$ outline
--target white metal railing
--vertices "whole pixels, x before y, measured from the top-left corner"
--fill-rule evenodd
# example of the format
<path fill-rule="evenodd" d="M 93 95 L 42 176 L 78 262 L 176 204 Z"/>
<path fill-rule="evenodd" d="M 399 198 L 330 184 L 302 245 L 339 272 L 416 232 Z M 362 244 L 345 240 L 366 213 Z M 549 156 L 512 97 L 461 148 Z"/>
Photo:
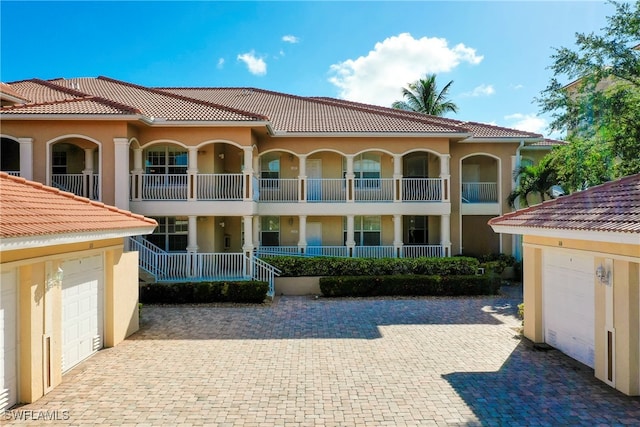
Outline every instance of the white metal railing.
<path fill-rule="evenodd" d="M 51 185 L 63 191 L 70 192 L 76 195 L 89 198 L 93 200 L 99 200 L 100 198 L 99 190 L 100 174 L 91 174 L 87 175 L 83 174 L 51 174 Z"/>
<path fill-rule="evenodd" d="M 353 256 L 357 258 L 391 258 L 395 257 L 395 251 L 393 246 L 355 246 L 353 249 Z"/>
<path fill-rule="evenodd" d="M 297 246 L 262 246 L 256 250 L 256 255 L 260 257 L 276 256 L 285 255 L 300 255 L 300 248 Z"/>
<path fill-rule="evenodd" d="M 69 192 L 78 195 L 82 196 L 84 194 L 83 183 L 83 174 L 51 174 L 51 182 L 52 186 L 63 191 Z"/>
<path fill-rule="evenodd" d="M 441 245 L 404 245 L 401 250 L 401 256 L 404 258 L 434 257 L 443 257 L 444 252 Z"/>
<path fill-rule="evenodd" d="M 347 197 L 346 184 L 346 179 L 341 179 L 310 178 L 306 180 L 306 193 L 307 201 L 312 202 L 345 202 Z"/>
<path fill-rule="evenodd" d="M 344 246 L 306 246 L 304 254 L 306 256 L 312 256 L 335 257 L 348 257 L 349 255 L 348 247 Z"/>
<path fill-rule="evenodd" d="M 259 187 L 259 201 L 278 202 L 286 202 L 297 201 L 299 200 L 298 189 L 298 178 L 288 179 L 262 178 L 258 179 Z"/>
<path fill-rule="evenodd" d="M 280 275 L 281 271 L 275 267 L 258 258 L 254 257 L 253 256 L 251 266 L 251 277 L 255 280 L 266 281 L 269 285 L 268 295 L 273 297 L 275 293 L 275 277 Z"/>
<path fill-rule="evenodd" d="M 465 203 L 494 203 L 498 202 L 497 186 L 497 182 L 462 182 L 462 201 Z"/>
<path fill-rule="evenodd" d="M 142 182 L 142 200 L 187 200 L 187 191 L 188 175 L 184 174 L 141 174 Z"/>
<path fill-rule="evenodd" d="M 402 189 L 401 200 L 406 201 L 440 201 L 443 199 L 442 194 L 442 178 L 402 178 Z"/>
<path fill-rule="evenodd" d="M 250 279 L 267 281 L 269 285 L 269 295 L 273 297 L 275 276 L 281 274 L 278 269 L 255 257 L 248 258 L 244 253 L 168 253 L 145 239 L 139 236 L 129 239 L 130 249 L 139 252 L 139 266 L 154 276 L 155 280 L 159 282 L 179 282 L 199 280 L 245 280 Z"/>
<path fill-rule="evenodd" d="M 244 192 L 243 185 L 244 179 L 243 174 L 197 174 L 197 200 L 242 200 Z"/>
<path fill-rule="evenodd" d="M 354 201 L 394 201 L 394 193 L 393 188 L 394 182 L 394 178 L 359 178 L 354 180 Z"/>

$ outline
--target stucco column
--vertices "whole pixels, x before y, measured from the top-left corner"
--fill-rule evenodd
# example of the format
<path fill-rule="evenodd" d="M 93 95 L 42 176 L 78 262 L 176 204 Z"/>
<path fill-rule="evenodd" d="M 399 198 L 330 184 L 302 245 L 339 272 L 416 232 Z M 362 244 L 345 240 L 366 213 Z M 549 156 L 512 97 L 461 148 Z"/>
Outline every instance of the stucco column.
<path fill-rule="evenodd" d="M 243 250 L 246 256 L 251 257 L 253 256 L 254 243 L 253 242 L 254 235 L 253 232 L 254 227 L 253 226 L 253 216 L 243 216 L 244 238 L 243 246 Z"/>
<path fill-rule="evenodd" d="M 441 154 L 439 158 L 440 160 L 440 173 L 439 177 L 442 179 L 441 186 L 441 198 L 443 202 L 450 202 L 450 160 L 451 156 L 448 154 Z"/>
<path fill-rule="evenodd" d="M 348 249 L 349 256 L 351 256 L 353 252 L 353 248 L 354 248 L 356 244 L 354 236 L 355 232 L 354 215 L 347 215 L 347 235 L 345 244 Z"/>
<path fill-rule="evenodd" d="M 307 216 L 305 215 L 301 215 L 298 217 L 299 221 L 299 237 L 298 244 L 299 252 L 303 253 L 306 252 L 307 244 L 306 236 Z"/>
<path fill-rule="evenodd" d="M 187 252 L 198 252 L 197 235 L 197 216 L 190 215 L 188 218 L 188 234 L 187 249 L 186 247 Z"/>
<path fill-rule="evenodd" d="M 402 215 L 397 214 L 393 215 L 394 233 L 394 238 L 393 242 L 394 248 L 394 252 L 396 255 L 396 257 L 399 257 L 401 253 L 403 245 L 402 234 Z"/>
<path fill-rule="evenodd" d="M 20 176 L 24 178 L 29 180 L 33 180 L 33 138 L 18 138 L 19 145 L 20 159 Z"/>
<path fill-rule="evenodd" d="M 128 138 L 114 138 L 114 205 L 120 209 L 129 210 L 129 170 L 129 142 Z M 102 200 L 107 203 L 109 203 L 109 201 Z"/>
<path fill-rule="evenodd" d="M 450 214 L 445 214 L 440 217 L 441 224 L 440 222 L 440 235 L 441 239 L 440 244 L 441 244 L 443 253 L 441 254 L 446 257 L 452 256 L 451 255 L 450 227 Z"/>
<path fill-rule="evenodd" d="M 187 199 L 190 201 L 197 200 L 197 189 L 198 167 L 197 154 L 198 150 L 197 147 L 188 147 L 188 163 L 187 174 L 188 186 Z"/>
<path fill-rule="evenodd" d="M 245 201 L 249 201 L 253 200 L 253 178 L 254 168 L 253 147 L 252 146 L 248 147 L 243 147 L 244 163 L 243 171 L 244 193 L 243 197 Z"/>
<path fill-rule="evenodd" d="M 131 172 L 132 186 L 133 194 L 130 195 L 131 200 L 138 201 L 142 199 L 142 184 L 143 180 L 142 176 L 144 172 L 143 165 L 143 152 L 142 148 L 133 148 L 134 164 L 134 168 Z"/>
<path fill-rule="evenodd" d="M 347 202 L 354 202 L 355 196 L 355 188 L 354 181 L 355 177 L 354 170 L 354 155 L 345 155 L 346 161 L 346 171 L 345 175 L 346 183 L 345 187 L 347 191 L 346 192 L 346 198 Z"/>
<path fill-rule="evenodd" d="M 298 187 L 298 201 L 304 203 L 306 202 L 307 198 L 306 165 L 307 155 L 302 155 L 298 157 L 299 161 Z"/>
<path fill-rule="evenodd" d="M 402 190 L 402 155 L 393 155 L 393 178 L 394 182 L 393 191 L 394 191 L 393 198 L 394 202 L 398 202 L 402 201 L 403 197 Z"/>
<path fill-rule="evenodd" d="M 93 156 L 96 148 L 84 148 L 85 156 L 85 167 L 83 171 L 83 192 L 85 196 L 91 199 L 94 199 L 94 187 L 93 183 L 94 177 L 94 161 Z"/>

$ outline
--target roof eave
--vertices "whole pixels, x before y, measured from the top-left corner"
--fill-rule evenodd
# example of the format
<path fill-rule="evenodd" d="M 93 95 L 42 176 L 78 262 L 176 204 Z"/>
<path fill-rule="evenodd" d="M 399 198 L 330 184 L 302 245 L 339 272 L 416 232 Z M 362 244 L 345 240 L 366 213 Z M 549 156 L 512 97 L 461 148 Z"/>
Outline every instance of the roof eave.
<path fill-rule="evenodd" d="M 526 142 L 532 143 L 541 142 L 545 139 L 541 137 L 529 137 L 531 136 L 523 137 L 475 137 L 471 136 L 471 137 L 459 142 L 464 143 L 515 143 Z"/>
<path fill-rule="evenodd" d="M 566 229 L 539 227 L 517 226 L 494 224 L 489 224 L 496 233 L 523 235 L 530 235 L 534 236 L 567 239 L 602 242 L 640 245 L 640 232 L 622 232 L 604 231 L 586 230 Z"/>
<path fill-rule="evenodd" d="M 101 114 L 8 114 L 0 112 L 0 119 L 5 120 L 80 120 L 84 121 L 95 120 L 124 120 L 128 121 L 135 120 L 141 120 L 142 116 L 137 115 Z"/>
<path fill-rule="evenodd" d="M 146 124 L 152 127 L 227 127 L 231 126 L 238 127 L 267 127 L 271 124 L 266 121 L 205 121 L 178 121 L 150 118 L 145 118 L 141 120 Z"/>
<path fill-rule="evenodd" d="M 156 227 L 154 224 L 148 226 L 144 226 L 121 229 L 88 231 L 79 233 L 64 233 L 58 234 L 36 235 L 4 238 L 0 239 L 0 251 L 27 249 L 77 243 L 81 243 L 99 240 L 104 240 L 141 235 L 151 234 Z"/>
<path fill-rule="evenodd" d="M 466 133 L 446 133 L 436 132 L 432 133 L 426 132 L 295 132 L 277 131 L 272 135 L 275 137 L 353 137 L 386 137 L 423 138 L 427 137 L 432 138 L 436 137 L 451 138 L 467 138 L 472 134 Z"/>

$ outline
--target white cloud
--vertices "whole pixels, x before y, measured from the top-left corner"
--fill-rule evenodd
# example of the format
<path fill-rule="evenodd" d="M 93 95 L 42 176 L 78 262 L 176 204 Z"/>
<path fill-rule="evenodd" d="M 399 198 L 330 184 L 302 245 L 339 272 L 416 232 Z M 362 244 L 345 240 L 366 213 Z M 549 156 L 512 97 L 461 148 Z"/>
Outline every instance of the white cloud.
<path fill-rule="evenodd" d="M 489 85 L 481 84 L 469 92 L 465 92 L 459 96 L 467 97 L 471 97 L 488 96 L 495 94 L 495 90 L 493 86 Z"/>
<path fill-rule="evenodd" d="M 449 72 L 463 61 L 474 65 L 483 61 L 483 56 L 477 54 L 475 49 L 467 47 L 462 43 L 450 48 L 446 39 L 423 37 L 415 40 L 409 33 L 403 33 L 389 38 L 375 44 L 374 49 L 364 56 L 331 65 L 329 81 L 340 89 L 339 97 L 349 100 L 389 106 L 393 101 L 401 99 L 401 88 L 427 74 Z M 447 83 L 446 79 L 438 79 L 441 86 Z"/>
<path fill-rule="evenodd" d="M 546 119 L 539 117 L 534 114 L 528 114 L 516 113 L 510 115 L 504 116 L 505 120 L 509 121 L 508 127 L 514 128 L 520 130 L 537 133 L 544 134 L 546 129 L 548 125 Z"/>
<path fill-rule="evenodd" d="M 286 35 L 282 37 L 282 41 L 293 44 L 299 43 L 300 41 L 301 40 L 297 37 L 293 35 Z"/>
<path fill-rule="evenodd" d="M 256 56 L 254 51 L 237 55 L 237 59 L 243 62 L 247 65 L 249 72 L 255 75 L 265 75 L 267 72 L 267 65 L 265 61 L 261 58 Z"/>
<path fill-rule="evenodd" d="M 525 85 L 519 84 L 511 84 L 510 87 L 514 90 L 519 90 L 525 87 L 523 86 Z"/>
<path fill-rule="evenodd" d="M 218 69 L 222 69 L 224 67 L 225 59 L 223 58 L 219 58 L 217 63 L 217 67 Z"/>

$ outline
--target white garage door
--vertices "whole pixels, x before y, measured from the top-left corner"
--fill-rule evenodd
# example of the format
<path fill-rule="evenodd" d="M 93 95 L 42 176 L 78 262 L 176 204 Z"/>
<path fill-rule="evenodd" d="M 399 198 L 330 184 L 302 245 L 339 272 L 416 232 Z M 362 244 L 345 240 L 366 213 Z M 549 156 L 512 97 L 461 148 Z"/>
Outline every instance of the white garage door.
<path fill-rule="evenodd" d="M 0 393 L 0 411 L 9 408 L 17 403 L 17 339 L 16 335 L 17 329 L 17 290 L 15 270 L 6 272 L 2 272 L 0 280 Z"/>
<path fill-rule="evenodd" d="M 62 286 L 63 344 L 63 353 L 62 368 L 64 373 L 103 347 L 103 273 L 102 255 L 97 255 L 64 262 L 62 268 L 64 273 Z"/>
<path fill-rule="evenodd" d="M 558 250 L 547 250 L 544 255 L 543 292 L 544 318 L 545 341 L 552 346 L 579 361 L 594 368 L 595 312 L 594 289 L 594 258 Z"/>

